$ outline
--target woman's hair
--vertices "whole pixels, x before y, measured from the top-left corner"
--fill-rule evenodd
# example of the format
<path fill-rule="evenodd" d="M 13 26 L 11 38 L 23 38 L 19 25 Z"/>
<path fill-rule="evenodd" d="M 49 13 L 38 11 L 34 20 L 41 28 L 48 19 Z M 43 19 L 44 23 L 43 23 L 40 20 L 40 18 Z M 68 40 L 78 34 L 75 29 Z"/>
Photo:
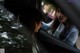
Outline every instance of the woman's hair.
<path fill-rule="evenodd" d="M 68 17 L 65 23 L 64 22 L 65 27 L 61 33 L 59 37 L 60 40 L 64 40 L 67 36 L 66 33 L 67 35 L 67 31 L 71 29 L 74 24 Z"/>
<path fill-rule="evenodd" d="M 29 9 L 29 12 L 28 10 L 26 14 L 26 11 L 21 14 L 19 19 L 22 24 L 31 30 L 34 30 L 36 22 L 38 25 L 39 21 L 40 23 L 44 18 L 43 14 L 38 10 L 36 9 Z"/>

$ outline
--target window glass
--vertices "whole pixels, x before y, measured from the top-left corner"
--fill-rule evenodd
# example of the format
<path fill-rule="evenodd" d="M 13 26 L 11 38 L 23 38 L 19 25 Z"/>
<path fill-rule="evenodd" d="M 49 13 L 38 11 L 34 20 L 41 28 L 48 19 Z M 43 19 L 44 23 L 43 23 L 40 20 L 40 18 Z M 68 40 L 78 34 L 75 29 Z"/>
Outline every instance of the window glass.
<path fill-rule="evenodd" d="M 24 35 L 27 32 L 24 32 L 25 30 L 24 30 L 24 27 L 19 23 L 19 18 L 16 18 L 11 12 L 8 11 L 2 5 L 0 5 L 0 48 L 2 48 L 6 50 L 5 52 L 7 52 L 7 53 L 9 52 L 10 53 L 12 52 L 12 53 L 25 53 L 25 52 L 28 52 L 30 50 L 26 48 L 32 48 L 29 46 L 30 44 L 28 45 L 28 42 L 31 43 L 29 39 L 31 38 L 28 37 Z M 22 32 L 23 31 L 23 32 Z M 27 37 L 27 38 L 26 37 Z M 27 45 L 28 45 L 28 46 Z M 27 49 L 27 50 L 26 49 Z M 32 52 L 32 51 L 31 52 Z"/>

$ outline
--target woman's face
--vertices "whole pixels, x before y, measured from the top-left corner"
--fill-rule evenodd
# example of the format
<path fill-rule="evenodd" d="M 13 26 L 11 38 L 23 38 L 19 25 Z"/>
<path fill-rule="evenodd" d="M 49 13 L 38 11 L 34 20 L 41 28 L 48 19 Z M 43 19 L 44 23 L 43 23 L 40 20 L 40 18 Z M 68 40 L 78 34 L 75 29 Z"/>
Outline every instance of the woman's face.
<path fill-rule="evenodd" d="M 66 16 L 61 13 L 60 12 L 60 17 L 59 15 L 58 20 L 62 23 L 66 22 L 67 18 Z"/>
<path fill-rule="evenodd" d="M 56 11 L 55 15 L 57 18 L 60 17 L 60 12 L 58 12 Z"/>
<path fill-rule="evenodd" d="M 61 23 L 62 23 L 66 22 L 67 18 L 64 14 L 61 13 L 60 9 L 57 9 L 55 15 Z"/>
<path fill-rule="evenodd" d="M 42 23 L 41 25 L 41 22 L 37 23 L 36 23 L 35 29 L 34 32 L 38 32 L 41 27 Z"/>

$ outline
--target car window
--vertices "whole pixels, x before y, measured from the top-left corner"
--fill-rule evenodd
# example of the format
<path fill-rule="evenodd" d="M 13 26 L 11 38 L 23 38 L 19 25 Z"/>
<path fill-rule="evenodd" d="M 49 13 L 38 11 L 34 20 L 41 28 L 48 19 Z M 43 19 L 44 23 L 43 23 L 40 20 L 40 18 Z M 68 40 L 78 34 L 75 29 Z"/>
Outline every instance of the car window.
<path fill-rule="evenodd" d="M 3 5 L 0 5 L 0 48 L 2 48 L 7 51 L 4 52 L 8 53 L 12 53 L 10 52 L 15 53 L 22 53 L 29 52 L 29 48 L 33 48 L 29 46 L 28 45 L 27 47 L 28 41 L 30 46 L 31 44 L 30 40 L 27 39 L 31 39 L 29 37 L 25 38 L 27 37 L 24 35 L 26 32 L 23 33 L 22 31 L 26 31 L 22 29 L 25 28 L 20 24 L 19 19 L 20 18 L 16 18 L 13 14 L 3 7 Z M 27 50 L 25 49 L 28 48 Z M 32 52 L 32 51 L 31 50 L 31 52 Z"/>
<path fill-rule="evenodd" d="M 45 21 L 42 22 L 42 28 L 51 35 L 56 38 L 63 42 L 64 42 L 69 45 L 77 48 L 80 48 L 79 45 L 79 38 L 80 40 L 79 35 L 79 30 L 75 24 L 63 13 L 61 9 L 58 8 L 58 7 L 47 0 L 44 0 L 41 2 L 42 8 L 43 13 L 47 16 L 46 17 Z"/>

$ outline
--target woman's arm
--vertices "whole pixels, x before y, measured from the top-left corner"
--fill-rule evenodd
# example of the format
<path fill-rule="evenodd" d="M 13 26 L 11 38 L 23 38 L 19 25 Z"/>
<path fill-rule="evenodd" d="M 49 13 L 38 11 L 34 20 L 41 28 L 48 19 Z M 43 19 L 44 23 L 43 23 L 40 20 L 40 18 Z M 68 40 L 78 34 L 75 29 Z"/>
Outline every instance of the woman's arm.
<path fill-rule="evenodd" d="M 74 45 L 76 42 L 77 41 L 79 32 L 77 31 L 72 31 L 74 32 L 70 32 L 64 41 L 66 42 L 64 43 L 70 44 L 68 45 L 74 46 Z"/>

